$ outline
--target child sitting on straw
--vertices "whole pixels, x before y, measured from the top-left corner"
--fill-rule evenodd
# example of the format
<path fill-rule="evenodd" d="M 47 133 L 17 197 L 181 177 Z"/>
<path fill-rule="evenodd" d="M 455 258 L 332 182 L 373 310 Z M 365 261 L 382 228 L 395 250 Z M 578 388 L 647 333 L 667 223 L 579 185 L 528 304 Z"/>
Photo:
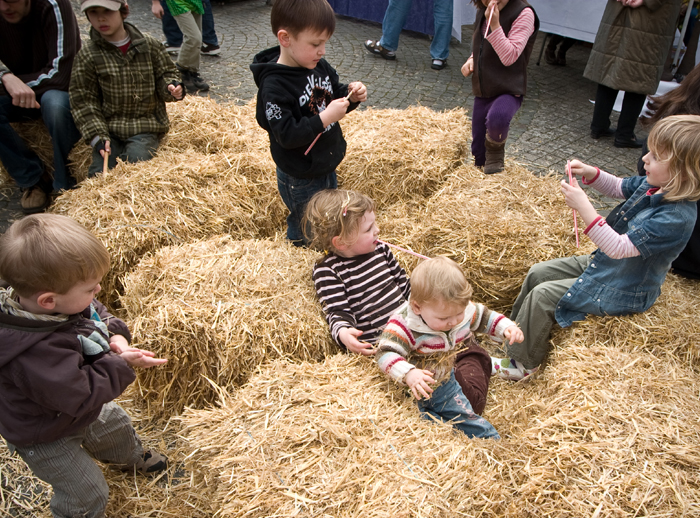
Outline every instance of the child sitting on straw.
<path fill-rule="evenodd" d="M 108 167 L 115 167 L 117 157 L 126 162 L 136 162 L 152 158 L 159 144 L 159 138 L 169 130 L 169 122 L 165 102 L 181 100 L 185 93 L 177 70 L 161 43 L 149 36 L 143 34 L 134 26 L 124 21 L 130 11 L 125 0 L 82 0 L 81 7 L 91 24 L 90 39 L 82 48 L 75 59 L 69 91 L 73 117 L 85 141 L 93 147 L 92 163 L 88 171 L 90 177 L 103 170 L 105 152 L 109 154 Z"/>
<path fill-rule="evenodd" d="M 9 283 L 10 288 L 0 288 L 0 431 L 11 451 L 17 451 L 37 477 L 53 486 L 51 509 L 54 516 L 103 516 L 108 498 L 108 487 L 101 470 L 90 457 L 147 475 L 166 469 L 167 459 L 155 451 L 144 451 L 128 415 L 114 400 L 136 379 L 132 366 L 149 367 L 165 363 L 150 352 L 129 347 L 130 334 L 124 322 L 111 315 L 94 297 L 100 289 L 99 281 L 111 265 L 109 255 L 103 244 L 76 222 L 65 216 L 42 214 L 29 216 L 15 222 L 0 239 L 0 277 Z"/>
<path fill-rule="evenodd" d="M 468 358 L 473 367 L 464 388 L 455 380 L 454 357 L 463 346 L 469 343 L 474 331 L 483 332 L 498 340 L 521 341 L 523 337 L 521 330 L 509 319 L 478 304 L 471 303 L 472 289 L 459 265 L 446 257 L 438 257 L 421 262 L 414 270 L 411 277 L 412 290 L 409 300 L 391 317 L 378 342 L 377 361 L 379 368 L 393 379 L 408 386 L 416 399 L 420 410 L 426 416 L 449 422 L 470 437 L 500 438 L 494 427 L 474 410 L 473 401 L 485 401 L 493 366 L 487 352 L 481 349 L 481 355 L 473 354 Z"/>
<path fill-rule="evenodd" d="M 533 8 L 524 0 L 471 0 L 478 8 L 473 35 L 472 54 L 460 70 L 466 78 L 473 73 L 472 87 L 475 98 L 472 119 L 472 151 L 475 166 L 484 168 L 485 175 L 503 171 L 505 147 L 511 120 L 522 104 L 527 86 L 527 67 L 539 26 L 538 18 Z"/>
<path fill-rule="evenodd" d="M 263 51 L 256 55 L 251 67 L 258 88 L 256 120 L 269 133 L 271 154 L 277 166 L 277 180 L 280 194 L 290 213 L 287 218 L 287 238 L 298 247 L 306 243 L 301 227 L 301 221 L 306 204 L 315 193 L 325 189 L 337 187 L 336 168 L 345 156 L 346 144 L 338 122 L 349 112 L 367 99 L 367 88 L 359 81 L 347 85 L 340 83 L 336 71 L 323 59 L 326 44 L 335 29 L 335 13 L 326 0 L 275 0 L 271 14 L 271 26 L 281 45 Z"/>
<path fill-rule="evenodd" d="M 580 214 L 587 226 L 585 232 L 599 247 L 593 254 L 552 260 L 534 265 L 530 270 L 513 307 L 511 318 L 521 326 L 525 334 L 525 342 L 506 348 L 515 367 L 510 372 L 512 379 L 521 379 L 543 361 L 549 349 L 549 333 L 555 322 L 565 328 L 591 314 L 602 316 L 627 314 L 646 311 L 659 296 L 661 286 L 672 263 L 684 248 L 692 233 L 697 213 L 696 201 L 700 199 L 700 115 L 669 116 L 655 124 L 648 138 L 650 152 L 644 156 L 646 175 L 621 179 L 577 160 L 571 161 L 571 172 L 604 195 L 626 200 L 605 219 L 598 214 L 585 193 L 574 179 L 573 186 L 563 181 L 561 187 L 567 204 Z"/>

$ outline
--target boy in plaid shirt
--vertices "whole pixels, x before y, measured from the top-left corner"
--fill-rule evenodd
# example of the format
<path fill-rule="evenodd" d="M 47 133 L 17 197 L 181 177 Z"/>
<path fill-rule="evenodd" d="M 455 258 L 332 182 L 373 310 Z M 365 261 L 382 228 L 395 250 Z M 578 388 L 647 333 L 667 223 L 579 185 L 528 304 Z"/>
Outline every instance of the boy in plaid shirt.
<path fill-rule="evenodd" d="M 176 67 L 159 41 L 143 34 L 134 26 L 124 21 L 130 11 L 125 0 L 82 0 L 81 7 L 91 24 L 90 41 L 85 44 L 75 59 L 69 91 L 73 117 L 83 137 L 93 148 L 93 161 L 89 169 L 90 177 L 102 171 L 104 153 L 109 153 L 109 168 L 115 167 L 117 157 L 126 162 L 135 162 L 152 158 L 158 146 L 160 137 L 168 131 L 169 125 L 165 102 L 181 100 L 185 93 Z"/>

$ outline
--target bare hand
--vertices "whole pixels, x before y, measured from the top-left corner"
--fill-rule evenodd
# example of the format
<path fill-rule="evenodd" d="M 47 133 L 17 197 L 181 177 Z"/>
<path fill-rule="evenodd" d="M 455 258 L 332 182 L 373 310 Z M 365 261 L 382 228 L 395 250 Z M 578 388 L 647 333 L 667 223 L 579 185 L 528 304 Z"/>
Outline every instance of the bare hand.
<path fill-rule="evenodd" d="M 104 159 L 106 153 L 111 155 L 111 149 L 110 142 L 108 139 L 105 143 L 104 150 L 100 150 L 100 154 Z"/>
<path fill-rule="evenodd" d="M 164 10 L 162 6 L 158 0 L 153 0 L 152 3 L 152 12 L 156 18 L 161 19 L 164 15 Z"/>
<path fill-rule="evenodd" d="M 174 98 L 178 100 L 182 100 L 183 98 L 183 92 L 182 85 L 181 85 L 176 86 L 171 84 L 167 86 L 170 93 Z"/>
<path fill-rule="evenodd" d="M 167 359 L 154 358 L 155 354 L 152 352 L 135 348 L 128 348 L 120 353 L 120 355 L 130 366 L 135 367 L 148 368 L 161 365 L 167 362 Z"/>
<path fill-rule="evenodd" d="M 430 399 L 430 394 L 432 394 L 433 390 L 429 385 L 429 383 L 436 383 L 432 376 L 434 374 L 427 370 L 423 370 L 415 368 L 408 372 L 404 378 L 404 381 L 409 388 L 416 399 L 419 400 L 423 398 Z"/>
<path fill-rule="evenodd" d="M 325 128 L 326 127 L 335 122 L 337 122 L 343 118 L 347 112 L 350 101 L 343 98 L 333 100 L 320 114 L 320 118 Z"/>
<path fill-rule="evenodd" d="M 35 92 L 14 74 L 8 73 L 2 76 L 2 83 L 5 89 L 12 99 L 12 104 L 21 108 L 34 109 L 40 108 L 39 104 L 36 100 Z"/>
<path fill-rule="evenodd" d="M 514 342 L 522 342 L 524 339 L 524 335 L 521 329 L 515 325 L 507 328 L 504 332 L 504 336 L 508 341 L 511 346 Z"/>
<path fill-rule="evenodd" d="M 120 354 L 124 351 L 130 348 L 129 344 L 127 340 L 124 336 L 120 335 L 112 335 L 109 340 L 110 349 L 115 353 Z"/>
<path fill-rule="evenodd" d="M 474 69 L 474 62 L 473 57 L 470 57 L 461 68 L 461 72 L 465 78 L 466 77 L 467 77 L 473 73 Z"/>
<path fill-rule="evenodd" d="M 339 339 L 346 347 L 350 352 L 366 356 L 374 355 L 376 351 L 370 343 L 358 340 L 358 338 L 363 332 L 354 328 L 342 328 L 339 333 Z"/>
<path fill-rule="evenodd" d="M 566 181 L 561 181 L 561 190 L 565 198 L 566 204 L 580 214 L 586 225 L 590 225 L 598 216 L 598 214 L 585 192 L 580 187 L 577 180 L 573 178 L 573 184 L 571 185 Z"/>
<path fill-rule="evenodd" d="M 578 160 L 576 159 L 570 161 L 571 171 L 572 175 L 576 176 L 580 176 L 584 177 L 587 181 L 591 181 L 596 176 L 597 172 L 596 168 L 592 166 L 585 164 Z"/>
<path fill-rule="evenodd" d="M 352 102 L 367 102 L 367 89 L 365 85 L 361 82 L 353 82 L 348 84 L 348 90 L 353 92 L 349 99 Z"/>
<path fill-rule="evenodd" d="M 634 8 L 640 7 L 643 3 L 643 0 L 618 0 L 618 2 L 620 2 L 625 6 L 629 7 Z"/>
<path fill-rule="evenodd" d="M 489 27 L 492 32 L 500 27 L 500 12 L 498 8 L 498 0 L 490 0 L 490 1 L 485 14 L 491 17 L 491 23 Z"/>

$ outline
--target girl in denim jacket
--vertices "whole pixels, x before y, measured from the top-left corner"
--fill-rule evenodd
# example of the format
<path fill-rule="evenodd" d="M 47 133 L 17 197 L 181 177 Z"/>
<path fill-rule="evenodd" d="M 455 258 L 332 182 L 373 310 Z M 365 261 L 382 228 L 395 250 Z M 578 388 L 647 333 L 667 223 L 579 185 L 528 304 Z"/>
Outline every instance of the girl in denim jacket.
<path fill-rule="evenodd" d="M 672 263 L 684 248 L 691 235 L 697 215 L 696 201 L 700 199 L 700 116 L 692 115 L 669 116 L 655 125 L 648 138 L 650 152 L 643 157 L 647 177 L 638 176 L 621 179 L 577 160 L 571 161 L 571 173 L 582 177 L 582 182 L 607 196 L 625 200 L 605 219 L 598 214 L 585 193 L 575 180 L 572 186 L 563 180 L 561 188 L 568 206 L 578 211 L 587 226 L 585 232 L 599 248 L 591 255 L 556 259 L 537 264 L 530 269 L 512 310 L 511 319 L 520 325 L 525 335 L 525 341 L 507 346 L 512 366 L 509 372 L 511 379 L 523 379 L 543 361 L 549 349 L 549 334 L 554 322 L 565 328 L 591 314 L 602 316 L 643 312 L 653 305 L 660 293 L 660 288 Z"/>

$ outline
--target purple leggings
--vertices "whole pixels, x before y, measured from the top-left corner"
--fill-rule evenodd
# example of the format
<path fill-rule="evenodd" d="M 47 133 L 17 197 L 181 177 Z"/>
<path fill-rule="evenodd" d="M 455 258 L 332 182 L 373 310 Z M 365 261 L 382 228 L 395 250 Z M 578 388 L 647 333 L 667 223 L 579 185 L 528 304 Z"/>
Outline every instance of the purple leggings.
<path fill-rule="evenodd" d="M 472 116 L 472 143 L 471 148 L 475 161 L 475 166 L 483 166 L 485 162 L 485 140 L 487 131 L 492 141 L 503 142 L 507 138 L 511 120 L 522 104 L 523 97 L 509 94 L 504 94 L 499 96 L 489 98 L 475 97 Z"/>

